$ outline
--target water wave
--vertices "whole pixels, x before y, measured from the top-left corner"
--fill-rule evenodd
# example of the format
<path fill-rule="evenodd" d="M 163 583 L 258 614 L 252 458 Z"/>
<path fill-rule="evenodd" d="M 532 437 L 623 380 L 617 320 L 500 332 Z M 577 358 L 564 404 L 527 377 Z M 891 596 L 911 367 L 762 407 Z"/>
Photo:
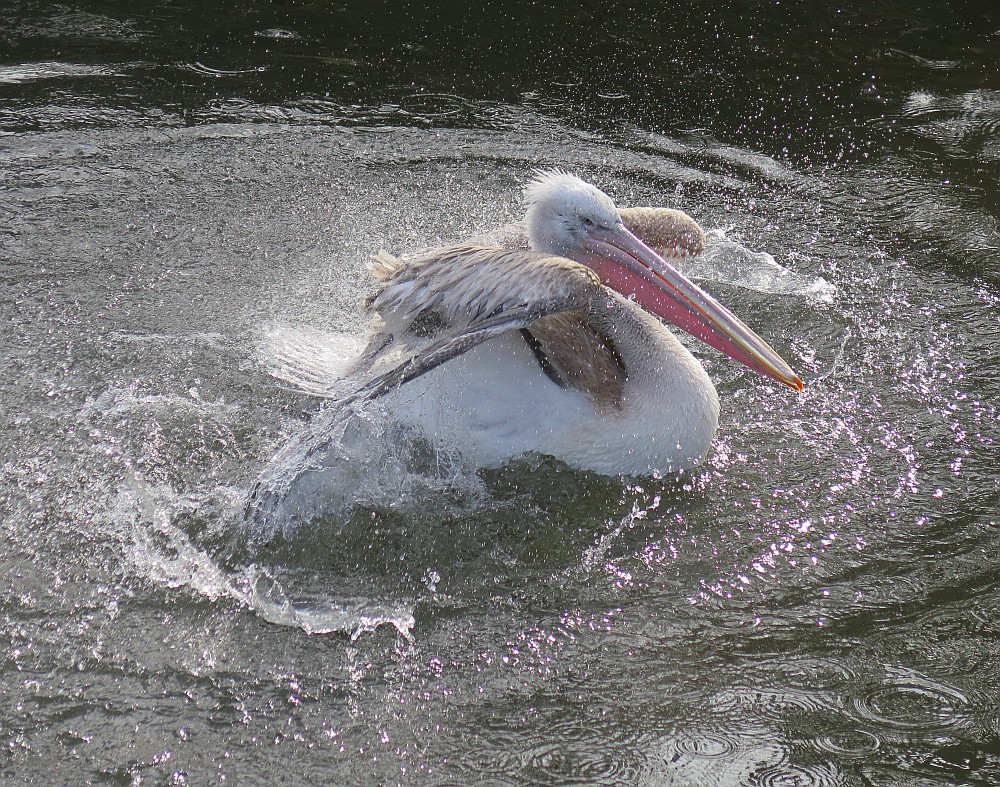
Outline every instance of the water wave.
<path fill-rule="evenodd" d="M 20 84 L 29 81 L 47 79 L 58 79 L 71 77 L 113 76 L 118 73 L 115 67 L 56 62 L 47 62 L 27 63 L 0 66 L 0 84 Z"/>
<path fill-rule="evenodd" d="M 885 677 L 882 683 L 864 687 L 853 696 L 853 705 L 858 721 L 879 724 L 896 730 L 919 731 L 938 731 L 963 723 L 969 700 L 960 690 L 941 681 L 909 671 L 893 671 Z"/>

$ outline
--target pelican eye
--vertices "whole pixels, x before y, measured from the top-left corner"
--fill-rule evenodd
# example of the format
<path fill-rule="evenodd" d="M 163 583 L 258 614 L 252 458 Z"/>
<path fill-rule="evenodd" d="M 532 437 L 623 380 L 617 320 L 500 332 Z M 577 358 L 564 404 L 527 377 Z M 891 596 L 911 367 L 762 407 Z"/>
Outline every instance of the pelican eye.
<path fill-rule="evenodd" d="M 595 226 L 595 222 L 591 218 L 587 217 L 582 218 L 583 223 L 586 227 L 591 228 Z"/>

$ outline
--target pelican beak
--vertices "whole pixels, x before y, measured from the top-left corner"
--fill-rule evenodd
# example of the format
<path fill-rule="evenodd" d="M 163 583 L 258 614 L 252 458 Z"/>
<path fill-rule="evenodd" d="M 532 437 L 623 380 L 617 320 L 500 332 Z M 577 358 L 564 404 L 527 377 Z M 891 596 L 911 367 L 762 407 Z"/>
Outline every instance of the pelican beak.
<path fill-rule="evenodd" d="M 584 254 L 581 260 L 595 271 L 605 285 L 627 297 L 633 298 L 644 308 L 710 345 L 755 371 L 800 391 L 804 390 L 802 380 L 769 345 L 739 319 L 710 295 L 688 279 L 619 222 L 614 227 L 594 229 L 583 245 Z"/>

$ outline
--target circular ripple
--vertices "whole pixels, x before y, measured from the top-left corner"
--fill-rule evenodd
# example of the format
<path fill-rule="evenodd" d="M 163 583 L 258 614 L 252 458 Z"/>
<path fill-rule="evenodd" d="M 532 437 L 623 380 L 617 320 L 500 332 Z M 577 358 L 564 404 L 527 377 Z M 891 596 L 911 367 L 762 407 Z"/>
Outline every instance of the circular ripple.
<path fill-rule="evenodd" d="M 749 712 L 759 721 L 784 721 L 790 713 L 823 713 L 839 708 L 839 699 L 836 693 L 801 687 L 791 687 L 778 684 L 773 686 L 761 686 L 741 685 L 728 687 L 712 696 L 712 707 L 718 711 L 738 717 Z"/>
<path fill-rule="evenodd" d="M 635 782 L 639 770 L 631 754 L 617 747 L 569 746 L 562 742 L 554 745 L 550 744 L 537 748 L 530 756 L 523 772 L 534 782 L 554 785 L 568 783 L 574 784 L 615 785 Z"/>
<path fill-rule="evenodd" d="M 866 756 L 876 752 L 881 746 L 881 740 L 873 733 L 862 730 L 848 730 L 829 735 L 817 737 L 814 742 L 818 749 L 842 756 Z"/>
<path fill-rule="evenodd" d="M 459 96 L 445 93 L 424 93 L 404 97 L 400 103 L 408 112 L 415 113 L 422 117 L 438 119 L 453 116 L 472 113 L 475 109 L 474 105 L 469 101 Z"/>
<path fill-rule="evenodd" d="M 682 730 L 678 734 L 674 744 L 677 754 L 709 759 L 730 757 L 741 747 L 736 737 L 726 735 L 724 731 L 717 730 L 709 731 L 702 731 Z"/>
<path fill-rule="evenodd" d="M 481 739 L 476 741 L 477 745 L 468 752 L 461 758 L 454 760 L 453 765 L 458 771 L 478 780 L 484 780 L 488 778 L 495 778 L 499 780 L 505 780 L 520 772 L 524 764 L 524 758 L 521 753 L 510 747 L 497 748 L 496 741 Z"/>
<path fill-rule="evenodd" d="M 767 766 L 751 774 L 748 784 L 757 787 L 830 787 L 843 783 L 843 773 L 835 767 L 825 762 L 813 765 L 795 764 L 786 764 Z"/>
<path fill-rule="evenodd" d="M 962 721 L 968 700 L 959 690 L 924 677 L 911 675 L 888 678 L 885 684 L 876 687 L 854 698 L 855 709 L 863 720 L 906 730 L 933 730 L 954 725 Z"/>
<path fill-rule="evenodd" d="M 671 735 L 661 740 L 656 747 L 657 756 L 649 759 L 654 774 L 650 781 L 689 784 L 746 784 L 753 774 L 780 768 L 787 762 L 787 748 L 777 741 L 773 729 L 745 723 L 711 728 L 704 724 L 675 730 Z"/>
<path fill-rule="evenodd" d="M 776 682 L 779 677 L 783 682 L 800 688 L 812 690 L 828 690 L 844 686 L 858 679 L 855 671 L 841 661 L 829 658 L 794 656 L 783 655 L 777 658 L 770 658 L 759 661 L 759 668 L 762 674 L 767 674 L 771 682 Z"/>
<path fill-rule="evenodd" d="M 521 780 L 526 778 L 529 783 L 613 785 L 633 783 L 638 779 L 642 758 L 636 752 L 634 741 L 619 739 L 620 730 L 616 729 L 609 714 L 609 718 L 589 719 L 560 719 L 511 736 L 508 723 L 501 722 L 495 727 L 496 736 L 476 738 L 474 754 L 454 762 L 455 766 L 477 784 L 487 775 L 498 780 Z"/>

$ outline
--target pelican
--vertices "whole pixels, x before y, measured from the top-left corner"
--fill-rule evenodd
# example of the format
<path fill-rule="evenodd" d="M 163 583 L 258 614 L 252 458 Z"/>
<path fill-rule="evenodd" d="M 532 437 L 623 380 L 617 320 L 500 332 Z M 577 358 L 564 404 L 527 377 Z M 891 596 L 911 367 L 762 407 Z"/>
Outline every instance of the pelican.
<path fill-rule="evenodd" d="M 609 475 L 644 475 L 682 471 L 704 460 L 719 423 L 719 397 L 705 369 L 665 325 L 671 323 L 760 374 L 802 391 L 802 381 L 769 345 L 713 297 L 685 277 L 667 259 L 698 255 L 704 247 L 704 232 L 690 216 L 672 209 L 642 207 L 619 210 L 604 192 L 566 171 L 540 171 L 524 188 L 525 220 L 464 244 L 397 258 L 381 252 L 370 265 L 380 289 L 366 302 L 374 324 L 368 344 L 346 375 L 354 390 L 345 398 L 343 382 L 301 356 L 287 361 L 284 377 L 316 395 L 340 399 L 340 404 L 383 398 L 392 417 L 434 443 L 445 443 L 477 466 L 490 467 L 533 452 L 558 458 L 572 467 Z M 323 462 L 315 456 L 325 445 L 317 427 L 292 450 L 303 469 Z"/>

